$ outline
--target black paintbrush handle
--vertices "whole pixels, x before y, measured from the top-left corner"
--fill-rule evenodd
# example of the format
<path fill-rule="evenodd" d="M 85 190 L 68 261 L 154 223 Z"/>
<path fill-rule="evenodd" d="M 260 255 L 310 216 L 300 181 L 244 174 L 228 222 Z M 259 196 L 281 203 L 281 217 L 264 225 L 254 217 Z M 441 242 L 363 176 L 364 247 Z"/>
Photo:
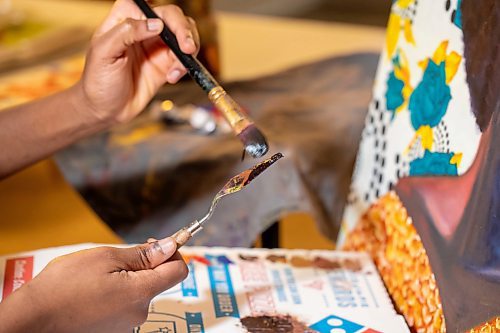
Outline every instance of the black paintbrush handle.
<path fill-rule="evenodd" d="M 218 82 L 214 78 L 206 68 L 193 56 L 185 53 L 181 50 L 176 37 L 164 23 L 164 27 L 160 35 L 161 38 L 165 43 L 174 53 L 187 70 L 190 76 L 199 84 L 202 89 L 208 93 L 215 87 L 219 86 Z M 152 9 L 145 0 L 133 0 L 147 18 L 156 18 L 160 19 L 159 17 Z"/>

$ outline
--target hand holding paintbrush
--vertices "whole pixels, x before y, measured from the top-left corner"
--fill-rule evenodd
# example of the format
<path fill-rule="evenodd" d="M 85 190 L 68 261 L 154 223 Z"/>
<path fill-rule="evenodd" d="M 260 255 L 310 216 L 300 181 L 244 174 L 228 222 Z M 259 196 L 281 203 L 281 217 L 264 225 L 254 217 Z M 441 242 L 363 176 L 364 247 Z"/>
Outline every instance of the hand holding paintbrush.
<path fill-rule="evenodd" d="M 175 36 L 165 24 L 163 30 L 160 35 L 161 38 L 177 57 L 187 70 L 189 74 L 208 95 L 210 100 L 223 115 L 235 133 L 244 145 L 246 152 L 255 158 L 264 156 L 268 150 L 268 145 L 265 138 L 255 125 L 244 113 L 242 109 L 227 93 L 213 77 L 209 72 L 196 58 L 191 55 L 185 54 L 180 48 Z M 160 18 L 150 7 L 145 0 L 133 0 L 147 18 Z"/>

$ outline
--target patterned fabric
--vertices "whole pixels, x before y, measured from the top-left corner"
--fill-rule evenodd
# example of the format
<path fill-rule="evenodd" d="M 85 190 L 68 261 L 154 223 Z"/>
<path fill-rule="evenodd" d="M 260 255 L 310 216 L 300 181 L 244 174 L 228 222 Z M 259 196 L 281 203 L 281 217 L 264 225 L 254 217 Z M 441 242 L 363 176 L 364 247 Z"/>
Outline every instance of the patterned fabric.
<path fill-rule="evenodd" d="M 348 200 L 338 241 L 339 246 L 344 242 L 346 233 L 354 228 L 357 222 L 370 205 L 393 188 L 399 178 L 406 176 L 441 175 L 461 175 L 470 167 L 478 147 L 480 133 L 471 110 L 469 90 L 467 85 L 463 53 L 464 49 L 460 5 L 462 0 L 395 0 L 393 4 L 388 24 L 385 49 L 381 57 L 373 91 L 373 99 L 366 119 Z"/>

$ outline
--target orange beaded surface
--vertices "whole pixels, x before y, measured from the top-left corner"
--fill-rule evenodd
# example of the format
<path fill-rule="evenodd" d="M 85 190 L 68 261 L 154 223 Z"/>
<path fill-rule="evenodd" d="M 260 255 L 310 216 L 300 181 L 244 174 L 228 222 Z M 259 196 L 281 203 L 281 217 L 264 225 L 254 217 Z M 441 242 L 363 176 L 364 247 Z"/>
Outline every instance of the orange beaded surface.
<path fill-rule="evenodd" d="M 483 325 L 482 325 L 470 330 L 469 333 L 500 333 L 500 316 L 498 316 Z"/>
<path fill-rule="evenodd" d="M 395 304 L 397 311 L 404 316 L 412 332 L 446 332 L 445 323 L 439 292 L 424 246 L 406 210 L 395 192 L 389 192 L 370 207 L 352 231 L 347 236 L 344 250 L 366 251 L 371 255 Z M 500 315 L 487 322 L 471 330 L 468 333 L 500 333 Z"/>
<path fill-rule="evenodd" d="M 346 250 L 366 251 L 370 253 L 399 312 L 403 314 L 412 332 L 445 332 L 445 327 L 439 291 L 429 263 L 428 257 L 420 238 L 406 210 L 398 197 L 394 192 L 390 192 L 372 205 L 353 230 L 348 234 L 344 248 Z"/>

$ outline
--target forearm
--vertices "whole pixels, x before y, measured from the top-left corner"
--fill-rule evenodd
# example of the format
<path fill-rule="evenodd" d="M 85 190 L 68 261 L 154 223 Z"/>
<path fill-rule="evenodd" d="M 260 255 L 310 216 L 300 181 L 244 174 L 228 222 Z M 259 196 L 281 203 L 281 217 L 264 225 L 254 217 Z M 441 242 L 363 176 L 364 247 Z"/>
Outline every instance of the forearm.
<path fill-rule="evenodd" d="M 109 121 L 99 120 L 86 108 L 79 83 L 69 89 L 34 102 L 14 107 L 0 112 L 0 179 L 42 159 L 86 136 L 93 134 L 109 126 Z"/>
<path fill-rule="evenodd" d="M 36 292 L 32 292 L 30 282 L 20 289 L 16 291 L 0 302 L 0 332 L 7 332 L 11 333 L 24 332 L 47 332 L 52 320 L 51 314 L 43 303 L 35 296 Z"/>

